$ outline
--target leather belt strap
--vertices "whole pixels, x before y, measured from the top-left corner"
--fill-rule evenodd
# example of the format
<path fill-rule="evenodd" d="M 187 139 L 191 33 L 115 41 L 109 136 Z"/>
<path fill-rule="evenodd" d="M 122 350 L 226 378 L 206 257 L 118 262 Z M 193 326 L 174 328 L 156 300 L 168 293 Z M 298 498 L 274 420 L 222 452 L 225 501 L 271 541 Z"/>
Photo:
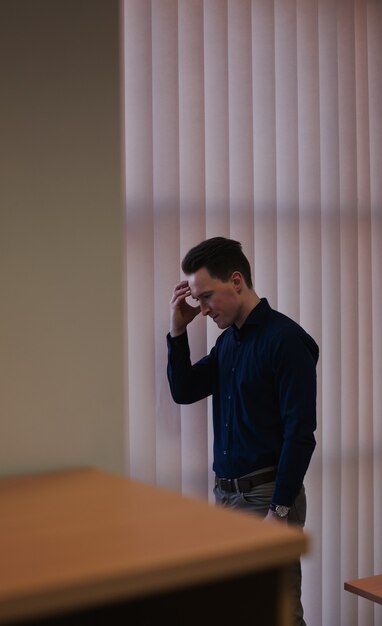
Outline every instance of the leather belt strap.
<path fill-rule="evenodd" d="M 258 486 L 266 483 L 274 481 L 276 477 L 277 469 L 273 469 L 258 473 L 244 478 L 230 479 L 224 479 L 215 477 L 215 484 L 224 491 L 231 492 L 245 493 Z"/>

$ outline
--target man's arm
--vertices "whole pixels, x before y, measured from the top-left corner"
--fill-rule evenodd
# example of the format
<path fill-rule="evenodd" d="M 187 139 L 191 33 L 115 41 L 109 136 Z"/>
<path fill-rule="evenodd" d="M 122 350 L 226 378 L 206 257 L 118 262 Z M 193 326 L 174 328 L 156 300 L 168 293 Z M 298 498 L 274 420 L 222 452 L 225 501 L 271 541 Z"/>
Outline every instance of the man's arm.
<path fill-rule="evenodd" d="M 276 352 L 275 363 L 275 381 L 279 397 L 280 413 L 283 424 L 283 444 L 279 461 L 273 503 L 282 505 L 291 506 L 301 487 L 316 444 L 314 434 L 316 427 L 316 367 L 318 356 L 318 347 L 312 339 L 306 335 L 296 333 L 291 328 L 281 339 Z"/>
<path fill-rule="evenodd" d="M 183 281 L 174 286 L 173 294 L 170 303 L 170 336 L 175 337 L 184 333 L 188 325 L 200 312 L 200 306 L 192 307 L 185 299 L 191 295 L 191 292 L 187 281 Z"/>

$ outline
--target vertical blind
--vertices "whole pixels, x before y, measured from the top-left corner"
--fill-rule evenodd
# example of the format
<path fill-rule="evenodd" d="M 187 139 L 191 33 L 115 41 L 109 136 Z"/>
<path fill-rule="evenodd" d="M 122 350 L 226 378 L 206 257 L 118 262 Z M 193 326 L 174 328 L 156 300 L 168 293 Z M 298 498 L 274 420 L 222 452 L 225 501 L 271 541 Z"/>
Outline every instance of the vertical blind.
<path fill-rule="evenodd" d="M 166 335 L 169 323 L 169 303 L 174 284 L 182 277 L 179 263 L 188 249 L 206 237 L 221 235 L 240 240 L 252 265 L 255 288 L 271 305 L 300 322 L 320 344 L 317 445 L 306 479 L 308 510 L 306 529 L 312 538 L 310 553 L 303 558 L 303 598 L 308 626 L 382 626 L 382 607 L 343 590 L 345 580 L 382 573 L 382 83 L 382 2 L 378 0 L 123 0 L 126 217 L 126 314 L 127 472 L 133 477 L 211 501 L 212 487 L 212 440 L 210 399 L 188 406 L 173 405 L 166 380 Z M 193 360 L 202 356 L 213 346 L 219 330 L 199 315 L 189 330 Z"/>

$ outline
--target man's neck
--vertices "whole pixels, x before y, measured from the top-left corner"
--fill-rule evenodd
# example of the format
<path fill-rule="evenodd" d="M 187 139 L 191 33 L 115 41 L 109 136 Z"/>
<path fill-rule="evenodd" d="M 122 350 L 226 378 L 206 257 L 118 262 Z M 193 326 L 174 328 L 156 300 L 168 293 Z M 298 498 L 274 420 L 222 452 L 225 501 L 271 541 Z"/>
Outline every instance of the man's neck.
<path fill-rule="evenodd" d="M 256 306 L 260 303 L 261 299 L 259 297 L 253 289 L 250 289 L 246 295 L 243 301 L 243 305 L 241 311 L 240 319 L 235 324 L 239 329 L 243 325 L 248 316 Z"/>

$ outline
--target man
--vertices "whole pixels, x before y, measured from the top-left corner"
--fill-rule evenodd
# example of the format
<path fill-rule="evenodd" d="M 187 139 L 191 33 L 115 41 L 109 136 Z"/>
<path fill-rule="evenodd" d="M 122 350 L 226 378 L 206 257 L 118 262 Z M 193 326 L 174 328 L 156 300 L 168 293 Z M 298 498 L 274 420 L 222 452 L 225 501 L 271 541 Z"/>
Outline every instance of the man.
<path fill-rule="evenodd" d="M 297 524 L 303 529 L 306 515 L 306 498 L 303 481 L 316 444 L 314 434 L 316 427 L 316 366 L 320 350 L 313 338 L 296 322 L 271 308 L 266 298 L 260 298 L 253 288 L 250 265 L 239 242 L 221 237 L 215 237 L 199 243 L 187 253 L 182 262 L 182 269 L 187 279 L 175 285 L 170 305 L 170 331 L 167 337 L 168 351 L 167 374 L 173 400 L 180 404 L 193 403 L 212 394 L 213 402 L 214 453 L 213 468 L 216 475 L 214 493 L 217 504 L 241 509 L 281 523 Z M 210 353 L 196 363 L 191 364 L 187 327 L 199 313 L 210 317 L 222 331 Z M 301 601 L 301 564 L 299 560 L 290 572 L 296 625 L 305 626 Z M 198 303 L 194 307 L 187 300 L 190 296 Z"/>

